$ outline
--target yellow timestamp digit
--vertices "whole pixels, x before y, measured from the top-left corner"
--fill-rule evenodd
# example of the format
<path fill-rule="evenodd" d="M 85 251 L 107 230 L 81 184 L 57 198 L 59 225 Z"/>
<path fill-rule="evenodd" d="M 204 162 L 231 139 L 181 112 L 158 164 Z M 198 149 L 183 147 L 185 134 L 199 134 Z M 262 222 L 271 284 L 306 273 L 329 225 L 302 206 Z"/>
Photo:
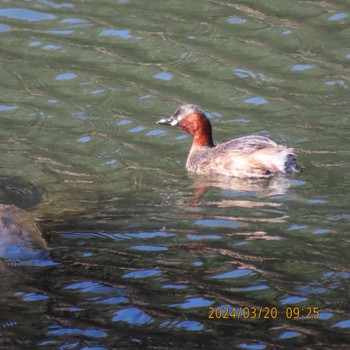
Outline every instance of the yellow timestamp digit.
<path fill-rule="evenodd" d="M 308 307 L 306 308 L 307 312 L 307 313 L 305 317 L 308 319 L 312 318 L 314 319 L 318 319 L 320 316 L 319 310 L 318 309 L 320 308 L 316 307 Z"/>
<path fill-rule="evenodd" d="M 301 318 L 310 319 L 318 319 L 320 316 L 319 308 L 317 307 L 287 307 L 285 310 L 285 317 L 288 319 L 297 319 Z"/>

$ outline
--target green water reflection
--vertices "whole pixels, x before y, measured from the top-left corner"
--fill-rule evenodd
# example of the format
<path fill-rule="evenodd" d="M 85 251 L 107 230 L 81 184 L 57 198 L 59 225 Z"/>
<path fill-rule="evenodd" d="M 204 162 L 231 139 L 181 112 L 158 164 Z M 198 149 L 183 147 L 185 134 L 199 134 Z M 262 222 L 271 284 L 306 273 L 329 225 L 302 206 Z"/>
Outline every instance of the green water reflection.
<path fill-rule="evenodd" d="M 32 213 L 49 244 L 49 257 L 15 264 L 0 256 L 0 348 L 83 349 L 145 348 L 288 349 L 346 349 L 350 339 L 349 292 L 349 146 L 349 113 L 350 11 L 345 1 L 190 1 L 170 0 L 166 4 L 154 1 L 10 1 L 2 1 L 0 12 L 0 150 L 1 154 L 0 203 L 16 205 Z M 304 171 L 293 178 L 256 183 L 188 176 L 184 166 L 191 139 L 177 130 L 163 128 L 155 124 L 160 117 L 170 115 L 180 103 L 195 103 L 207 110 L 214 127 L 214 138 L 218 142 L 253 133 L 264 135 L 295 148 Z M 210 308 L 276 307 L 282 314 L 289 307 L 304 309 L 318 307 L 320 318 L 208 318 Z"/>

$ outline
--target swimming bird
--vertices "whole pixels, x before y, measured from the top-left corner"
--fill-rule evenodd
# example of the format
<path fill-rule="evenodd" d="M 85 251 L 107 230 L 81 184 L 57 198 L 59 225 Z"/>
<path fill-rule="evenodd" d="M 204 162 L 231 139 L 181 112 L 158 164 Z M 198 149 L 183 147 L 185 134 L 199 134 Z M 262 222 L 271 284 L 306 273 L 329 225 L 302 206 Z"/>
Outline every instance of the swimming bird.
<path fill-rule="evenodd" d="M 156 124 L 165 125 L 176 126 L 193 136 L 193 142 L 186 163 L 186 169 L 190 172 L 198 174 L 217 174 L 240 178 L 250 178 L 259 179 L 268 178 L 280 175 L 290 174 L 298 171 L 299 167 L 296 161 L 297 158 L 293 149 L 279 144 L 267 137 L 258 135 L 252 135 L 236 138 L 221 144 L 215 145 L 213 141 L 211 124 L 203 109 L 196 105 L 192 104 L 184 104 L 178 108 L 171 117 L 159 120 Z"/>

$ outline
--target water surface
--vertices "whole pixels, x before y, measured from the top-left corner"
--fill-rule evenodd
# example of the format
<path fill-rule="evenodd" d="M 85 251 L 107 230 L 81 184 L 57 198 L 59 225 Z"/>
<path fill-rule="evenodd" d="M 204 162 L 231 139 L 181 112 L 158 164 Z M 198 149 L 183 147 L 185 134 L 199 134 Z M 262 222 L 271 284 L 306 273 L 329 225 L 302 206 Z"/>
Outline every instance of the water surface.
<path fill-rule="evenodd" d="M 49 255 L 30 263 L 9 264 L 6 256 L 0 257 L 0 347 L 7 349 L 39 348 L 46 349 L 184 348 L 247 349 L 347 349 L 350 338 L 349 284 L 349 119 L 350 7 L 346 1 L 189 1 L 171 0 L 163 4 L 156 1 L 10 1 L 0 3 L 0 127 L 1 175 L 7 181 L 0 188 L 0 203 L 13 204 L 30 212 L 37 220 L 50 248 Z M 294 178 L 258 183 L 188 176 L 184 166 L 191 139 L 180 131 L 156 125 L 157 120 L 172 113 L 180 103 L 197 103 L 207 110 L 214 127 L 214 140 L 218 142 L 252 133 L 264 135 L 295 148 L 304 171 Z M 32 200 L 29 192 L 42 194 L 40 202 Z"/>

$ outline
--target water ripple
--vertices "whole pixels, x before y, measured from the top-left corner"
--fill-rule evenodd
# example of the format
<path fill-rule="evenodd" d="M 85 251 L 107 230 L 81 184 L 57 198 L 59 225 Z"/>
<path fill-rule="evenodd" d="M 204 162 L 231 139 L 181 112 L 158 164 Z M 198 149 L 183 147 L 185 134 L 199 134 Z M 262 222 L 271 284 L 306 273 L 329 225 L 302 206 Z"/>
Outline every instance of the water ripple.
<path fill-rule="evenodd" d="M 63 328 L 55 327 L 57 328 L 52 327 L 48 332 L 49 335 L 60 336 L 64 336 L 68 335 L 79 336 L 90 338 L 103 338 L 108 336 L 108 334 L 107 333 L 97 329 L 81 329 L 73 328 L 75 329 L 69 328 Z"/>
<path fill-rule="evenodd" d="M 119 321 L 125 322 L 132 325 L 142 325 L 153 322 L 153 321 L 152 317 L 146 314 L 146 313 L 139 309 L 134 307 L 132 308 L 127 308 L 116 312 L 112 319 L 112 322 L 121 322 Z"/>
<path fill-rule="evenodd" d="M 0 24 L 0 32 L 7 32 L 11 30 L 10 26 L 4 24 Z"/>
<path fill-rule="evenodd" d="M 221 279 L 236 278 L 244 276 L 253 274 L 253 271 L 252 271 L 248 269 L 241 269 L 239 270 L 234 270 L 218 274 L 212 276 L 212 278 L 217 279 Z"/>
<path fill-rule="evenodd" d="M 52 20 L 56 18 L 57 17 L 51 14 L 27 9 L 19 8 L 9 8 L 7 9 L 0 9 L 0 17 L 6 17 L 10 19 L 22 20 L 23 21 L 33 22 L 47 20 Z"/>
<path fill-rule="evenodd" d="M 346 312 L 349 277 L 347 260 L 349 244 L 348 232 L 349 212 L 344 195 L 349 187 L 347 143 L 349 74 L 349 12 L 339 2 L 329 1 L 316 2 L 216 1 L 198 3 L 170 1 L 166 9 L 155 2 L 95 1 L 57 2 L 53 0 L 27 1 L 16 9 L 13 1 L 5 2 L 1 10 L 0 126 L 1 170 L 4 176 L 21 176 L 45 189 L 45 194 L 35 204 L 1 178 L 0 197 L 2 202 L 14 201 L 26 204 L 48 241 L 48 257 L 18 264 L 0 258 L 0 305 L 1 345 L 8 348 L 20 342 L 30 348 L 109 348 L 112 343 L 121 348 L 140 347 L 208 348 L 267 349 L 279 347 L 294 348 L 348 348 L 349 318 Z M 174 128 L 159 127 L 154 123 L 162 116 L 171 115 L 177 106 L 185 102 L 199 104 L 208 111 L 217 143 L 248 134 L 266 135 L 295 149 L 304 170 L 293 178 L 282 178 L 261 182 L 214 177 L 204 178 L 186 174 L 185 164 L 191 138 Z M 306 304 L 319 310 L 318 320 L 298 320 L 208 319 L 208 307 L 212 305 L 234 305 L 235 310 L 251 305 L 277 307 L 301 307 Z M 118 328 L 117 335 L 106 330 Z"/>
<path fill-rule="evenodd" d="M 135 271 L 127 273 L 122 276 L 125 278 L 137 278 L 135 279 L 142 278 L 146 278 L 158 275 L 162 272 L 158 270 L 138 270 L 140 271 Z"/>

